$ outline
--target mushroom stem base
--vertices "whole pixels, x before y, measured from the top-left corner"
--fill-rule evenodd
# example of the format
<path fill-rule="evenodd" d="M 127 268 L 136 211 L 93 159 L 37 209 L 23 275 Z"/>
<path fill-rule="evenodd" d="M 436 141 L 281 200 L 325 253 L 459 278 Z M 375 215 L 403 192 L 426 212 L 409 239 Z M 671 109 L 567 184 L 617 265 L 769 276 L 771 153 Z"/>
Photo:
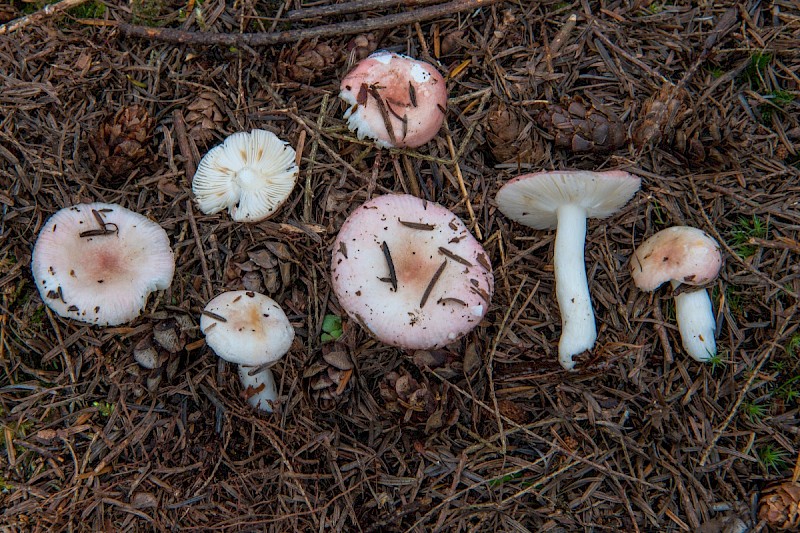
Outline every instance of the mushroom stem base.
<path fill-rule="evenodd" d="M 715 331 L 716 327 L 715 319 L 709 295 L 705 289 L 693 291 L 688 291 L 675 296 L 676 318 L 684 348 L 691 357 L 700 362 L 707 362 L 716 355 Z M 675 289 L 681 284 L 673 281 L 671 286 Z"/>
<path fill-rule="evenodd" d="M 562 320 L 562 330 L 559 346 L 559 361 L 564 369 L 571 370 L 575 367 L 574 356 L 592 348 L 597 336 L 593 309 L 589 293 L 584 256 L 587 214 L 585 209 L 576 205 L 565 205 L 558 208 L 557 212 L 558 224 L 555 242 L 554 261 L 554 271 L 556 283 L 556 293 Z"/>
<path fill-rule="evenodd" d="M 251 376 L 248 373 L 256 367 L 238 365 L 238 373 L 244 390 L 244 394 L 249 404 L 254 408 L 268 412 L 273 412 L 272 404 L 277 400 L 277 389 L 272 371 L 268 368 Z"/>

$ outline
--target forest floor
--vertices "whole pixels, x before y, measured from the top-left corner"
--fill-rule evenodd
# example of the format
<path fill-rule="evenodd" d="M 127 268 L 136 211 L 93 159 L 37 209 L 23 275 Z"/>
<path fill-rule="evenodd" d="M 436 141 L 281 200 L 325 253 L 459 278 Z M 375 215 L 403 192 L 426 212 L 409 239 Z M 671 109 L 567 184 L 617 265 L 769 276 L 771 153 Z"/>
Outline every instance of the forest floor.
<path fill-rule="evenodd" d="M 504 1 L 363 33 L 353 24 L 331 36 L 273 45 L 173 43 L 130 35 L 117 22 L 218 34 L 284 31 L 423 11 L 431 2 L 409 8 L 376 2 L 356 13 L 293 18 L 301 0 L 93 0 L 0 35 L 0 523 L 3 531 L 704 531 L 767 530 L 758 517 L 759 494 L 771 483 L 791 478 L 800 449 L 798 414 L 800 391 L 800 122 L 800 13 L 795 2 Z M 458 214 L 483 244 L 495 270 L 495 293 L 487 316 L 473 332 L 435 353 L 406 352 L 375 341 L 343 312 L 330 287 L 331 244 L 347 215 L 371 196 L 405 191 L 438 202 Z M 33 245 L 45 220 L 60 208 L 87 201 L 117 202 L 158 222 L 168 232 L 177 260 L 172 287 L 151 297 L 143 315 L 128 325 L 100 328 L 59 317 L 43 304 L 29 269 Z M 514 224 L 497 209 L 495 194 L 511 177 L 545 169 L 623 170 L 642 177 L 641 191 L 616 215 L 587 223 L 586 265 L 599 331 L 597 343 L 571 373 L 560 369 L 556 352 L 561 326 L 552 269 L 554 234 Z M 445 125 L 431 142 L 415 150 L 381 150 L 347 132 L 338 83 L 356 61 L 374 49 L 387 49 L 430 61 L 446 74 L 449 97 Z M 301 153 L 299 184 L 278 214 L 264 222 L 240 225 L 224 213 L 204 215 L 194 202 L 190 184 L 200 157 L 232 132 L 267 128 L 290 142 Z M 718 357 L 703 365 L 686 356 L 677 329 L 671 288 L 645 293 L 633 286 L 628 263 L 635 247 L 658 230 L 676 225 L 698 226 L 718 241 L 725 260 L 719 278 L 707 287 L 717 319 Z M 245 402 L 234 365 L 221 362 L 205 344 L 197 322 L 204 305 L 219 292 L 243 288 L 267 293 L 285 309 L 298 334 L 290 351 L 275 368 L 280 396 L 273 414 L 255 412 Z M 309 385 L 324 351 L 347 351 L 356 368 L 334 402 L 322 401 Z M 157 327 L 175 330 L 181 341 L 156 370 L 144 370 L 133 360 L 134 347 Z M 587 111 L 625 141 L 585 143 L 551 121 L 558 114 L 577 127 L 579 118 L 556 106 Z M 392 398 L 388 372 L 411 376 L 435 408 L 433 414 L 401 408 Z M 0 7 L 0 24 L 39 10 L 43 3 L 14 0 Z M 324 344 L 322 327 L 338 337 L 336 316 L 342 318 L 342 338 Z"/>

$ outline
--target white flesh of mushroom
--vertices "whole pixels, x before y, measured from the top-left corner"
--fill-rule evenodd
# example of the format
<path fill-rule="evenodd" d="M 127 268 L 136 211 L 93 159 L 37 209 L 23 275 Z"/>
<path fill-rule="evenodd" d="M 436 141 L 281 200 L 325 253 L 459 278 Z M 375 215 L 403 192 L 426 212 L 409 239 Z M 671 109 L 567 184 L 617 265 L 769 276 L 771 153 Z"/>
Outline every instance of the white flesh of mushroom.
<path fill-rule="evenodd" d="M 559 343 L 559 361 L 566 370 L 574 368 L 573 356 L 591 348 L 595 343 L 597 336 L 594 313 L 589 292 L 584 256 L 587 217 L 585 209 L 575 204 L 567 204 L 557 209 L 558 225 L 556 233 L 554 255 L 554 272 L 556 284 L 556 295 L 562 319 L 562 331 Z"/>
<path fill-rule="evenodd" d="M 584 251 L 586 236 L 587 218 L 605 218 L 617 211 L 631 199 L 640 186 L 640 178 L 621 171 L 588 172 L 575 170 L 544 172 L 520 176 L 503 185 L 496 197 L 499 209 L 507 216 L 520 223 L 538 229 L 556 228 L 554 259 L 554 273 L 556 284 L 556 295 L 562 319 L 562 331 L 559 343 L 559 360 L 563 368 L 570 370 L 575 368 L 574 356 L 592 348 L 597 336 L 595 321 L 586 272 Z"/>
<path fill-rule="evenodd" d="M 676 320 L 678 324 L 683 346 L 686 351 L 691 357 L 700 362 L 707 362 L 716 355 L 716 347 L 715 336 L 716 324 L 710 298 L 706 289 L 687 291 L 675 296 Z M 672 285 L 675 290 L 680 284 L 673 281 Z"/>
<path fill-rule="evenodd" d="M 268 412 L 273 412 L 273 404 L 277 399 L 277 388 L 272 371 L 268 368 L 254 374 L 255 375 L 248 375 L 255 367 L 238 365 L 238 372 L 244 391 L 245 396 L 248 402 L 252 407 Z"/>

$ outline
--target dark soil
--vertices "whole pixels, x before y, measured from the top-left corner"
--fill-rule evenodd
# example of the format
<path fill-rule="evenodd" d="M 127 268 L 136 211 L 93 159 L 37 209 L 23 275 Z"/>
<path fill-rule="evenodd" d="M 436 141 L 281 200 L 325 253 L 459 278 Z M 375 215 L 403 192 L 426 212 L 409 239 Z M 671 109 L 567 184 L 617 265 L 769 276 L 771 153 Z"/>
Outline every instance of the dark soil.
<path fill-rule="evenodd" d="M 283 16 L 302 2 L 113 0 L 103 4 L 95 1 L 0 36 L 0 342 L 0 531 L 237 531 L 721 531 L 735 519 L 758 530 L 758 494 L 770 482 L 791 477 L 800 444 L 797 422 L 800 390 L 800 155 L 800 12 L 795 2 L 504 2 L 415 24 L 269 47 L 178 45 L 124 36 L 113 21 L 218 33 L 263 32 L 371 18 L 403 11 L 395 6 L 290 23 Z M 347 214 L 373 195 L 406 191 L 440 202 L 460 216 L 489 251 L 497 288 L 488 315 L 475 331 L 435 355 L 440 364 L 421 364 L 425 356 L 387 347 L 347 319 L 337 346 L 351 355 L 356 369 L 336 404 L 309 392 L 309 369 L 331 345 L 321 343 L 323 318 L 343 314 L 329 286 L 330 246 Z M 162 224 L 172 241 L 178 263 L 171 288 L 153 296 L 141 318 L 122 327 L 100 328 L 60 318 L 44 306 L 28 268 L 33 244 L 46 218 L 62 207 L 85 201 L 117 202 Z M 642 176 L 642 189 L 622 211 L 606 220 L 589 222 L 585 258 L 599 330 L 597 345 L 570 373 L 557 364 L 557 346 L 561 325 L 552 269 L 553 231 L 537 231 L 512 223 L 498 211 L 493 197 L 502 184 L 522 172 L 567 168 L 620 169 Z M 339 81 L 358 58 L 378 47 L 433 61 L 450 76 L 446 124 L 433 141 L 414 151 L 382 151 L 348 133 L 337 96 Z M 276 216 L 257 224 L 235 224 L 226 213 L 204 216 L 192 202 L 191 179 L 200 157 L 230 133 L 257 128 L 272 130 L 303 153 L 298 187 Z M 632 284 L 627 263 L 635 247 L 656 231 L 674 225 L 695 225 L 719 240 L 725 258 L 720 277 L 708 288 L 717 314 L 719 357 L 713 364 L 697 364 L 682 349 L 669 288 L 643 294 Z M 297 330 L 295 345 L 276 369 L 281 396 L 274 414 L 256 413 L 245 403 L 234 365 L 223 363 L 204 344 L 198 326 L 200 309 L 218 292 L 244 288 L 265 292 L 282 305 Z M 550 116 L 559 102 L 579 102 L 625 137 L 622 143 L 555 141 Z M 133 359 L 134 345 L 167 320 L 175 320 L 185 345 L 152 372 L 141 369 Z M 399 412 L 380 387 L 389 371 L 412 376 L 433 402 L 434 415 Z M 112 166 L 105 159 L 116 134 L 138 139 Z M 42 6 L 15 1 L 0 8 L 0 21 L 22 16 Z M 137 105 L 153 120 L 138 127 L 121 112 Z"/>

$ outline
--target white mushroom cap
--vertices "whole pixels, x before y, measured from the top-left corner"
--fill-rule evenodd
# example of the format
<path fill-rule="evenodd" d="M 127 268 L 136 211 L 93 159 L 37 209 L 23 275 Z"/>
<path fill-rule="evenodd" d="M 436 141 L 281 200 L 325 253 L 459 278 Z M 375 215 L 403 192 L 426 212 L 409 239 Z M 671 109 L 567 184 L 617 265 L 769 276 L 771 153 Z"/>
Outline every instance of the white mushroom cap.
<path fill-rule="evenodd" d="M 289 350 L 295 335 L 294 329 L 280 306 L 273 300 L 265 295 L 249 291 L 231 291 L 220 294 L 208 303 L 200 320 L 200 327 L 206 337 L 206 342 L 218 356 L 230 362 L 242 365 L 258 366 L 278 360 Z"/>
<path fill-rule="evenodd" d="M 556 294 L 562 320 L 562 332 L 559 344 L 559 359 L 564 368 L 570 370 L 575 366 L 573 356 L 591 349 L 596 341 L 597 333 L 584 262 L 584 254 L 587 218 L 601 218 L 609 216 L 628 202 L 639 189 L 641 181 L 639 177 L 620 171 L 591 172 L 587 171 L 553 171 L 523 175 L 508 182 L 499 190 L 496 199 L 500 211 L 517 222 L 538 229 L 557 228 L 554 250 L 554 273 L 556 281 Z"/>
<path fill-rule="evenodd" d="M 487 254 L 456 215 L 440 205 L 408 195 L 387 195 L 377 197 L 354 210 L 343 225 L 333 246 L 332 263 L 332 285 L 341 307 L 384 343 L 411 349 L 425 349 L 442 346 L 454 341 L 474 328 L 487 312 L 492 297 L 494 280 Z M 387 253 L 394 269 L 394 280 L 390 269 Z"/>
<path fill-rule="evenodd" d="M 277 398 L 277 387 L 274 378 L 273 372 L 268 368 L 262 370 L 252 375 L 248 375 L 255 367 L 239 365 L 238 370 L 239 377 L 243 387 L 243 392 L 249 404 L 254 408 L 268 412 L 273 412 L 272 404 Z"/>
<path fill-rule="evenodd" d="M 549 229 L 557 227 L 557 209 L 564 205 L 573 204 L 585 209 L 587 218 L 605 218 L 616 212 L 630 200 L 640 188 L 641 179 L 624 171 L 611 171 L 597 172 L 577 170 L 564 170 L 533 173 L 520 176 L 506 183 L 499 191 L 496 198 L 499 208 L 506 216 L 524 225 L 539 229 Z"/>
<path fill-rule="evenodd" d="M 131 321 L 141 313 L 151 292 L 168 288 L 174 274 L 174 257 L 167 234 L 160 225 L 145 217 L 115 204 L 89 203 L 61 209 L 49 218 L 41 230 L 32 254 L 32 273 L 43 301 L 58 315 L 98 325 L 117 325 Z"/>
<path fill-rule="evenodd" d="M 254 130 L 250 132 L 240 132 L 227 137 L 223 143 L 211 149 L 201 160 L 194 177 L 192 187 L 201 211 L 207 214 L 213 214 L 227 209 L 234 220 L 242 222 L 257 222 L 273 214 L 287 199 L 293 188 L 299 171 L 295 161 L 296 154 L 294 149 L 271 132 L 263 130 Z"/>
<path fill-rule="evenodd" d="M 716 278 L 722 263 L 718 242 L 700 229 L 686 226 L 676 226 L 662 230 L 648 238 L 636 250 L 630 262 L 631 274 L 637 287 L 645 291 L 653 291 L 668 280 L 691 285 L 704 285 Z"/>
<path fill-rule="evenodd" d="M 382 50 L 374 53 L 357 64 L 341 82 L 339 97 L 352 106 L 344 114 L 350 130 L 355 132 L 360 140 L 365 137 L 377 140 L 376 144 L 382 147 L 418 147 L 430 141 L 441 128 L 447 103 L 447 90 L 443 76 L 430 64 L 402 55 Z M 387 120 L 392 128 L 387 130 Z"/>

